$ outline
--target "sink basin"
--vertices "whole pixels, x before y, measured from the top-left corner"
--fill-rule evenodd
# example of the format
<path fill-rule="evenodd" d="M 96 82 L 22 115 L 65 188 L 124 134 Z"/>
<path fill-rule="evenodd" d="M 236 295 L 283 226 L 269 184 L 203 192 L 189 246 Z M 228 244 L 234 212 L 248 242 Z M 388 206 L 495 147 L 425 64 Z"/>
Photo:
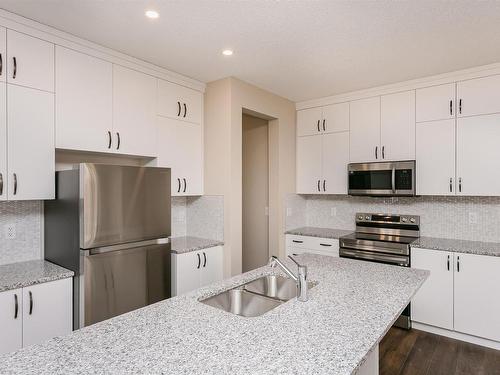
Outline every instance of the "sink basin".
<path fill-rule="evenodd" d="M 222 310 L 228 312 L 245 317 L 254 317 L 262 315 L 289 300 L 296 297 L 297 290 L 295 281 L 286 277 L 275 275 L 267 275 L 237 287 L 200 301 L 205 304 Z M 318 283 L 308 282 L 308 289 L 314 287 Z"/>

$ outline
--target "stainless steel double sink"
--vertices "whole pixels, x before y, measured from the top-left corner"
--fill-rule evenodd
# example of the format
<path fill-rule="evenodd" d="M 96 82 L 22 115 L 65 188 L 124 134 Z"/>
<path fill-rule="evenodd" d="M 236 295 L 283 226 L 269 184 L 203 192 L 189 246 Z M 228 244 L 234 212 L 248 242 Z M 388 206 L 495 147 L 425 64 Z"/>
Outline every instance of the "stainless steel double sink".
<path fill-rule="evenodd" d="M 253 317 L 260 316 L 291 299 L 297 297 L 297 291 L 296 282 L 290 278 L 277 275 L 267 275 L 216 295 L 199 301 L 213 307 L 244 317 Z M 308 282 L 308 289 L 314 287 L 318 283 L 312 282 Z"/>

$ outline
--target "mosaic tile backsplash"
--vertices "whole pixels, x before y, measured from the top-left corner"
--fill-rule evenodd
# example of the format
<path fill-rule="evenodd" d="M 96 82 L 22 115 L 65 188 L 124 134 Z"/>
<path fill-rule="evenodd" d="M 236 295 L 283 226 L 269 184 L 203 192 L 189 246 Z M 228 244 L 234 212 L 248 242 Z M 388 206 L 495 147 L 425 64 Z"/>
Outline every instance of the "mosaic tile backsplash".
<path fill-rule="evenodd" d="M 286 230 L 304 226 L 311 226 L 340 229 L 354 230 L 355 225 L 354 220 L 356 212 L 373 212 L 421 215 L 421 235 L 424 236 L 493 242 L 500 242 L 500 197 L 451 197 L 429 196 L 397 198 L 383 198 L 340 196 L 321 196 L 317 195 L 305 196 L 292 194 L 287 197 L 286 205 L 287 209 Z"/>
<path fill-rule="evenodd" d="M 11 202 L 0 202 L 0 265 L 5 264 L 30 260 L 41 259 L 43 255 L 42 250 L 42 210 L 43 202 L 39 201 L 13 201 Z M 8 238 L 8 231 L 10 225 L 15 232 L 15 238 Z"/>

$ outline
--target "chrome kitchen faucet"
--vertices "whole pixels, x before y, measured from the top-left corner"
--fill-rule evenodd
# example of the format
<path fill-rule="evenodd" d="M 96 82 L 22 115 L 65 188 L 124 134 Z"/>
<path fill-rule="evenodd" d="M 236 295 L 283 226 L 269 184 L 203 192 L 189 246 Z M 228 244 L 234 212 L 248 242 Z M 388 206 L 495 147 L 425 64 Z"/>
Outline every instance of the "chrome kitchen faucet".
<path fill-rule="evenodd" d="M 288 256 L 298 267 L 298 274 L 296 275 L 287 267 L 275 256 L 272 256 L 269 261 L 269 265 L 274 268 L 278 264 L 283 270 L 286 274 L 296 282 L 297 288 L 297 299 L 302 302 L 306 302 L 308 300 L 308 296 L 307 291 L 308 291 L 307 278 L 307 266 L 299 264 L 292 256 Z"/>

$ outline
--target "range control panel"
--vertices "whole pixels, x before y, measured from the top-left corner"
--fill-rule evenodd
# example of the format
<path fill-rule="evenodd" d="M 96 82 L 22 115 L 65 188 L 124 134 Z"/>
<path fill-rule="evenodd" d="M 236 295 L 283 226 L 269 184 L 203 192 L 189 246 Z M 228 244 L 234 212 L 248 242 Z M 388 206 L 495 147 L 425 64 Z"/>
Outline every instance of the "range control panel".
<path fill-rule="evenodd" d="M 390 214 L 370 213 L 356 213 L 356 224 L 365 222 L 378 223 L 382 224 L 387 223 L 385 224 L 419 225 L 420 221 L 420 217 L 417 215 L 394 215 Z"/>

